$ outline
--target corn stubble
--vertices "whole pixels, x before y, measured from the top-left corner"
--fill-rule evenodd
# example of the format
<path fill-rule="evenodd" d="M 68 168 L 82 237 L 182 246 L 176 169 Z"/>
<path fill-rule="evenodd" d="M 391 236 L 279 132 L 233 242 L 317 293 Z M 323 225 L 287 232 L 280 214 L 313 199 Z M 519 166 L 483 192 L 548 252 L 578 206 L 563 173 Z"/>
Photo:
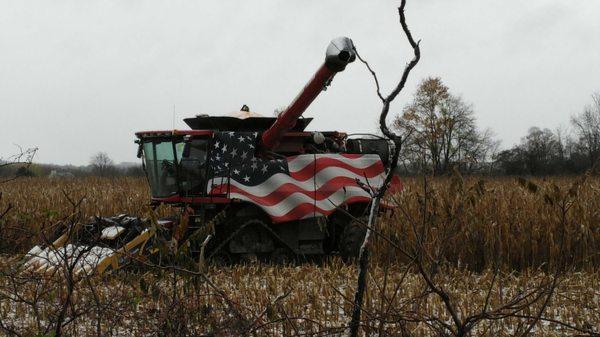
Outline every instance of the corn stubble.
<path fill-rule="evenodd" d="M 120 274 L 109 278 L 92 280 L 92 285 L 81 284 L 74 293 L 72 310 L 84 313 L 64 330 L 68 336 L 95 336 L 98 320 L 104 334 L 120 336 L 133 336 L 154 335 L 158 332 L 173 336 L 184 332 L 188 335 L 213 334 L 219 336 L 237 335 L 238 330 L 231 328 L 239 323 L 230 312 L 222 296 L 203 283 L 180 275 L 177 279 L 177 293 L 175 298 L 170 274 L 148 273 L 142 275 Z M 305 265 L 293 267 L 258 265 L 240 265 L 232 267 L 209 268 L 208 275 L 249 320 L 245 327 L 260 335 L 284 336 L 308 334 L 337 335 L 343 331 L 352 311 L 355 268 L 334 260 L 323 266 Z M 424 323 L 399 323 L 400 319 L 411 320 L 410 314 L 425 313 L 447 321 L 443 304 L 433 297 L 420 297 L 425 285 L 418 275 L 393 268 L 389 269 L 385 291 L 381 282 L 386 272 L 382 267 L 371 269 L 369 276 L 370 285 L 365 298 L 363 329 L 368 336 L 382 331 L 395 337 L 402 328 L 413 336 L 434 336 L 432 332 Z M 564 321 L 579 327 L 590 328 L 590 322 L 600 322 L 598 303 L 600 296 L 600 275 L 596 272 L 576 272 L 566 276 L 557 288 L 555 297 L 547 307 L 545 316 Z M 19 280 L 18 300 L 2 299 L 0 309 L 4 321 L 17 326 L 17 331 L 32 335 L 38 330 L 37 317 L 50 322 L 56 315 L 56 305 L 64 294 L 63 288 L 48 280 L 34 281 L 24 279 Z M 489 270 L 479 273 L 451 268 L 438 275 L 438 282 L 443 285 L 465 314 L 480 311 L 487 296 L 486 286 L 493 279 L 493 273 Z M 502 273 L 488 300 L 490 307 L 499 305 L 541 283 L 548 276 L 543 273 Z M 522 324 L 522 320 L 510 319 L 490 321 L 477 327 L 472 333 L 476 336 L 511 336 Z M 555 336 L 572 335 L 572 331 L 553 323 L 540 322 L 533 331 L 533 336 Z M 0 281 L 0 294 L 13 291 L 14 281 L 4 277 Z M 94 297 L 99 297 L 100 314 L 94 310 Z M 380 329 L 382 312 L 386 313 L 386 324 Z M 276 297 L 289 293 L 283 300 L 275 302 Z M 534 313 L 538 307 L 534 306 L 525 313 Z M 37 303 L 36 312 L 30 303 Z"/>

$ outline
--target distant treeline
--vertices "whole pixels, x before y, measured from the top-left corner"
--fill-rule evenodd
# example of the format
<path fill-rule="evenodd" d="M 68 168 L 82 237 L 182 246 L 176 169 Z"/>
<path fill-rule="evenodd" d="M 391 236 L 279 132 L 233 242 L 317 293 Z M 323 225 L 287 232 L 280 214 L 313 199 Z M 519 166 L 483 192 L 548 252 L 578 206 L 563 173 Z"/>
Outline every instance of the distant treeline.
<path fill-rule="evenodd" d="M 592 170 L 598 174 L 598 161 L 600 153 L 600 127 L 595 141 L 590 143 L 588 139 L 576 132 L 572 134 L 566 133 L 559 129 L 555 131 L 531 127 L 526 136 L 522 138 L 521 143 L 509 149 L 497 153 L 494 158 L 494 167 L 496 171 L 509 175 L 521 175 L 525 174 L 532 175 L 577 174 Z"/>
<path fill-rule="evenodd" d="M 141 165 L 137 166 L 130 165 L 124 166 L 117 165 L 109 167 L 100 172 L 91 165 L 85 166 L 62 165 L 46 164 L 38 164 L 34 163 L 30 164 L 23 163 L 23 164 L 8 165 L 0 168 L 0 177 L 42 177 L 65 178 L 96 176 L 105 176 L 109 177 L 124 176 L 144 176 L 144 172 Z"/>
<path fill-rule="evenodd" d="M 465 102 L 462 97 L 453 95 L 439 78 L 426 78 L 419 86 L 411 101 L 395 121 L 395 127 L 405 136 L 400 159 L 399 170 L 405 174 L 423 174 L 445 175 L 456 169 L 467 174 L 520 175 L 578 174 L 592 169 L 597 173 L 600 157 L 600 93 L 592 94 L 592 103 L 584 107 L 581 113 L 570 116 L 570 128 L 558 128 L 554 130 L 531 127 L 520 143 L 508 149 L 500 150 L 500 142 L 494 138 L 494 134 L 490 129 L 478 130 L 472 105 Z"/>
<path fill-rule="evenodd" d="M 488 158 L 480 158 L 480 160 L 456 161 L 450 161 L 445 168 L 435 172 L 436 175 L 448 174 L 455 169 L 464 174 L 493 175 L 532 175 L 532 176 L 581 174 L 590 171 L 596 174 L 600 173 L 600 146 L 591 149 L 586 140 L 567 133 L 560 129 L 553 131 L 549 129 L 541 129 L 537 127 L 531 127 L 526 136 L 522 138 L 520 143 L 511 148 L 499 151 L 493 151 Z M 426 173 L 433 173 L 432 163 L 412 162 L 405 157 L 399 167 L 400 173 L 410 175 Z"/>

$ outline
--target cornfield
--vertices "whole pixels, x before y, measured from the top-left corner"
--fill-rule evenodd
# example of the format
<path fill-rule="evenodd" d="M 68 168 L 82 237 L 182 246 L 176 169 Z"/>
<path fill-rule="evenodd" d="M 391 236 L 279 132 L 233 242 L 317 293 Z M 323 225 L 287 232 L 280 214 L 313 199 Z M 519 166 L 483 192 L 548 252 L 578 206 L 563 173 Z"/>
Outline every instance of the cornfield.
<path fill-rule="evenodd" d="M 581 178 L 550 178 L 524 182 L 513 178 L 499 178 L 480 180 L 473 178 L 438 178 L 427 183 L 428 200 L 424 200 L 423 181 L 415 178 L 404 181 L 404 190 L 391 198 L 398 208 L 384 214 L 378 228 L 382 234 L 397 239 L 401 247 L 415 244 L 411 221 L 417 221 L 425 206 L 428 220 L 432 222 L 432 235 L 451 247 L 445 254 L 445 260 L 457 266 L 477 271 L 487 268 L 499 262 L 511 270 L 521 270 L 543 266 L 557 256 L 561 229 L 565 231 L 563 242 L 569 264 L 582 268 L 594 268 L 600 266 L 600 179 L 590 177 L 580 182 Z M 3 239 L 0 245 L 0 252 L 7 253 L 23 252 L 36 243 L 38 230 L 68 216 L 73 211 L 71 201 L 83 200 L 80 208 L 85 216 L 101 215 L 106 216 L 124 213 L 138 215 L 148 215 L 149 190 L 143 178 L 86 178 L 71 180 L 28 178 L 11 182 L 3 187 L 3 197 L 0 201 L 0 210 L 12 203 L 13 208 L 0 228 Z M 559 189 L 569 191 L 579 181 L 578 190 L 566 217 L 562 220 L 556 204 L 549 200 L 549 193 Z M 379 263 L 402 262 L 404 258 L 379 239 L 374 246 L 374 256 Z M 158 211 L 163 215 L 169 213 L 169 209 L 163 208 Z"/>
<path fill-rule="evenodd" d="M 393 197 L 394 203 L 400 208 L 382 222 L 380 227 L 383 234 L 398 239 L 401 246 L 414 246 L 415 237 L 411 225 L 424 211 L 428 221 L 432 245 L 447 248 L 444 255 L 446 261 L 454 265 L 476 271 L 491 267 L 495 264 L 501 264 L 511 270 L 522 270 L 544 266 L 560 257 L 566 259 L 565 263 L 578 268 L 595 268 L 600 266 L 600 179 L 591 177 L 534 179 L 530 180 L 510 178 L 481 179 L 456 177 L 442 178 L 427 182 L 427 186 L 423 187 L 423 181 L 417 179 L 408 181 L 403 192 Z M 377 255 L 385 261 L 394 261 L 402 258 L 382 243 L 376 251 Z"/>
<path fill-rule="evenodd" d="M 385 211 L 376 226 L 361 328 L 363 335 L 394 336 L 439 336 L 428 320 L 435 318 L 441 324 L 453 321 L 440 297 L 433 296 L 402 250 L 420 245 L 440 261 L 431 265 L 433 281 L 441 286 L 459 310 L 460 318 L 479 312 L 485 307 L 493 309 L 513 300 L 539 294 L 541 299 L 557 265 L 563 266 L 565 271 L 547 303 L 538 300 L 511 317 L 484 320 L 470 331 L 473 336 L 520 336 L 543 306 L 542 320 L 534 322 L 529 332 L 535 336 L 592 335 L 600 326 L 600 256 L 600 179 L 592 177 L 568 177 L 526 180 L 510 178 L 479 179 L 456 176 L 425 181 L 421 178 L 406 179 L 403 191 L 391 197 L 396 209 Z M 76 285 L 66 311 L 61 310 L 69 286 L 60 275 L 48 278 L 16 273 L 13 267 L 20 255 L 39 240 L 37 232 L 71 215 L 74 203 L 82 200 L 80 208 L 85 216 L 125 213 L 147 216 L 149 191 L 144 180 L 135 178 L 54 180 L 28 177 L 2 185 L 1 211 L 12 205 L 0 226 L 0 323 L 20 336 L 49 335 L 48 327 L 65 313 L 70 317 L 62 333 L 71 336 L 180 336 L 228 336 L 242 334 L 261 336 L 337 336 L 345 334 L 352 311 L 357 269 L 333 256 L 319 265 L 309 264 L 278 266 L 256 263 L 223 267 L 209 266 L 205 273 L 191 273 L 183 269 L 134 270 L 118 272 L 109 277 L 89 279 Z M 167 207 L 158 210 L 163 216 L 171 212 Z"/>

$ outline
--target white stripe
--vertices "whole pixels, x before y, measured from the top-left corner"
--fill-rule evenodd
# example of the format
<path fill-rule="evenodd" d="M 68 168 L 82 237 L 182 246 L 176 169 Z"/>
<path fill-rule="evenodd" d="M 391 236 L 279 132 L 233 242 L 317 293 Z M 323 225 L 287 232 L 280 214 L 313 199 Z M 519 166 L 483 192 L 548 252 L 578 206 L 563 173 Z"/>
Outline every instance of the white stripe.
<path fill-rule="evenodd" d="M 299 155 L 295 158 L 288 162 L 288 165 L 290 172 L 296 172 L 301 170 L 307 166 L 313 163 L 316 159 L 325 158 L 329 158 L 341 161 L 354 167 L 360 169 L 368 167 L 381 160 L 377 154 L 365 154 L 358 158 L 348 158 L 343 156 L 339 154 L 308 154 L 306 155 Z"/>

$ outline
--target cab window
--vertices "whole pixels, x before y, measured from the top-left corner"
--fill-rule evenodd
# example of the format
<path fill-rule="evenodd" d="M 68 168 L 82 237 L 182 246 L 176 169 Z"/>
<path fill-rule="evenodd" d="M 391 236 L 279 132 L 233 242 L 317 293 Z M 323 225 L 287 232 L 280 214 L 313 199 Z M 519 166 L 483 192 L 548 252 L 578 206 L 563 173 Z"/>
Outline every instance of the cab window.
<path fill-rule="evenodd" d="M 180 181 L 181 183 L 181 192 L 185 195 L 200 195 L 204 194 L 206 179 L 206 166 L 208 146 L 208 139 L 194 139 L 184 143 L 179 143 L 176 148 Z"/>

